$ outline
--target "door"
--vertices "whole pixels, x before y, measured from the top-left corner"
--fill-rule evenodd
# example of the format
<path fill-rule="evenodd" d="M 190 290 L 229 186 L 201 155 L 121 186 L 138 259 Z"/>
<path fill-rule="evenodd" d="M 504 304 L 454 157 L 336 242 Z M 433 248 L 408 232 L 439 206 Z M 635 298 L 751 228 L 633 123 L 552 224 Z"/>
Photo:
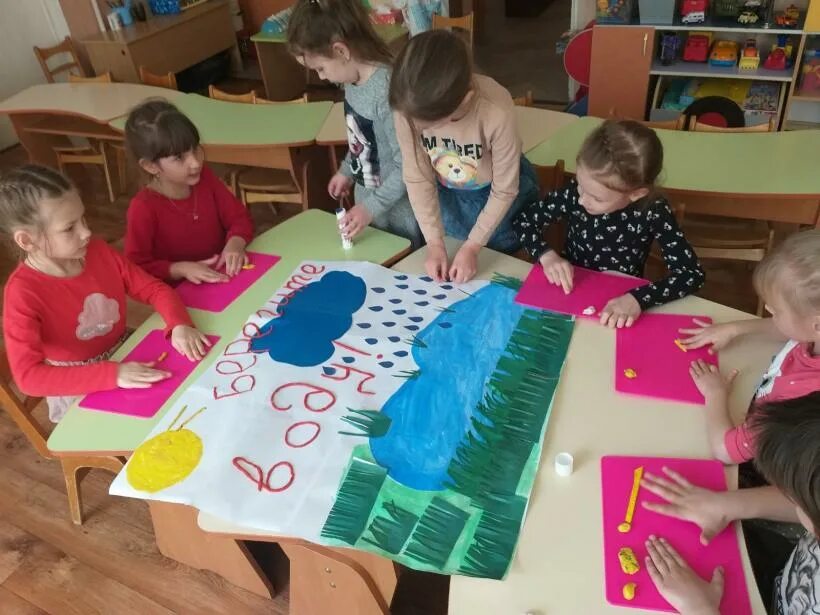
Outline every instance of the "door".
<path fill-rule="evenodd" d="M 14 0 L 0 0 L 0 8 L 5 18 L 0 19 L 0 57 L 4 58 L 0 66 L 0 100 L 7 98 L 29 86 L 46 82 L 45 78 L 31 46 L 49 47 L 55 45 L 69 33 L 58 0 L 28 0 L 21 2 Z M 0 151 L 15 144 L 17 140 L 9 120 L 6 116 L 0 115 Z"/>
<path fill-rule="evenodd" d="M 630 26 L 596 26 L 593 31 L 590 78 L 589 115 L 606 118 L 612 117 L 644 120 L 648 93 L 649 73 L 653 51 L 654 29 Z"/>

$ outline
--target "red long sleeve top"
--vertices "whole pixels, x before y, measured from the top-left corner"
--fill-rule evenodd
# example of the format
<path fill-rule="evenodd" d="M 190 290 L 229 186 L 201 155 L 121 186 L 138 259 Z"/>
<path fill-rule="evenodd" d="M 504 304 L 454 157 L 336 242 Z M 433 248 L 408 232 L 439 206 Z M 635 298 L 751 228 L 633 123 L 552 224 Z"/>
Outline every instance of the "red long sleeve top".
<path fill-rule="evenodd" d="M 149 273 L 163 280 L 170 280 L 170 267 L 174 262 L 204 260 L 222 252 L 227 239 L 237 235 L 249 243 L 253 237 L 253 223 L 248 211 L 206 165 L 202 170 L 200 181 L 192 189 L 187 199 L 171 199 L 149 188 L 144 188 L 132 199 L 128 210 L 125 249 L 126 256 Z"/>
<path fill-rule="evenodd" d="M 164 320 L 168 331 L 181 324 L 192 325 L 186 309 L 172 288 L 143 271 L 101 240 L 93 238 L 88 245 L 84 269 L 78 276 L 65 278 L 50 276 L 21 263 L 12 273 L 7 282 L 4 294 L 3 328 L 7 354 L 12 374 L 19 388 L 27 395 L 44 396 L 77 395 L 116 388 L 118 362 L 109 361 L 77 366 L 53 366 L 46 361 L 72 362 L 87 361 L 108 351 L 124 336 L 126 325 L 126 296 L 153 306 Z"/>

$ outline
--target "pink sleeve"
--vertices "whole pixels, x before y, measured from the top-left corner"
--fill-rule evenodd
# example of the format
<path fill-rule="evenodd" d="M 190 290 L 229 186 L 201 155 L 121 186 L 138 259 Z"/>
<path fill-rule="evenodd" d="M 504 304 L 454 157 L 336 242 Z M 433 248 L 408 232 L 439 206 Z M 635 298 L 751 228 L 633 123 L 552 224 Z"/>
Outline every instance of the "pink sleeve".
<path fill-rule="evenodd" d="M 154 253 L 154 239 L 156 232 L 155 226 L 156 222 L 147 205 L 138 193 L 132 200 L 127 212 L 127 219 L 125 243 L 125 253 L 126 257 L 152 275 L 158 278 L 166 280 L 170 279 L 170 261 L 157 259 Z"/>
<path fill-rule="evenodd" d="M 225 185 L 207 166 L 203 168 L 203 179 L 208 181 L 214 196 L 221 221 L 226 231 L 226 240 L 234 236 L 244 239 L 247 245 L 252 241 L 254 232 L 253 222 L 248 210 L 231 192 Z"/>
<path fill-rule="evenodd" d="M 738 464 L 753 459 L 755 455 L 755 444 L 752 432 L 746 422 L 734 428 L 727 431 L 724 435 L 724 444 L 729 457 L 733 462 Z"/>

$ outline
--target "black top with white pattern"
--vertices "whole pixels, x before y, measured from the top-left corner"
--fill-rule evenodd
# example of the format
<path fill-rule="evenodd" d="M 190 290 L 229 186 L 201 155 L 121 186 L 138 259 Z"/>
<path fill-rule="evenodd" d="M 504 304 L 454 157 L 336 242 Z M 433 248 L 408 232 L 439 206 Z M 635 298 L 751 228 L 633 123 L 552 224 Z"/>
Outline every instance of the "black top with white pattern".
<path fill-rule="evenodd" d="M 643 310 L 684 297 L 696 291 L 703 285 L 705 277 L 697 258 L 677 224 L 668 202 L 663 197 L 654 197 L 651 202 L 637 201 L 618 211 L 599 215 L 590 215 L 578 201 L 577 181 L 572 180 L 564 188 L 550 193 L 543 200 L 524 206 L 513 220 L 513 225 L 524 248 L 535 260 L 550 249 L 544 237 L 544 230 L 551 224 L 564 219 L 567 229 L 565 246 L 562 256 L 575 265 L 599 271 L 612 270 L 635 276 L 642 276 L 652 242 L 657 240 L 670 275 L 661 280 L 631 291 Z"/>

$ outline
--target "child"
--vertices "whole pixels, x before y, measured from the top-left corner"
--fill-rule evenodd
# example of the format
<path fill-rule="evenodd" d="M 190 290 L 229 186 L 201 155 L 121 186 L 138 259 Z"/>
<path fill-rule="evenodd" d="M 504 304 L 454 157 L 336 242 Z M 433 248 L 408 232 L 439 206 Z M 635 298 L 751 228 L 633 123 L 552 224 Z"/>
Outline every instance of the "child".
<path fill-rule="evenodd" d="M 126 144 L 130 154 L 152 179 L 132 200 L 128 210 L 125 255 L 149 273 L 165 281 L 186 279 L 195 284 L 227 281 L 228 277 L 236 275 L 247 262 L 245 247 L 253 238 L 253 223 L 247 210 L 205 164 L 199 134 L 193 123 L 172 104 L 162 99 L 153 99 L 144 102 L 131 111 L 125 126 Z"/>
<path fill-rule="evenodd" d="M 201 359 L 209 343 L 206 337 L 194 328 L 184 307 L 172 289 L 147 274 L 99 239 L 93 239 L 84 219 L 84 207 L 77 192 L 64 176 L 48 168 L 31 165 L 10 172 L 0 179 L 0 229 L 26 256 L 8 278 L 4 295 L 3 329 L 9 362 L 15 382 L 26 395 L 48 396 L 49 418 L 57 423 L 79 394 L 116 388 L 147 388 L 171 375 L 149 364 L 112 362 L 108 359 L 124 339 L 126 295 L 150 304 L 163 316 L 174 348 L 192 360 Z"/>
<path fill-rule="evenodd" d="M 807 531 L 799 541 L 772 586 L 758 586 L 765 603 L 771 602 L 771 611 L 780 615 L 820 614 L 820 445 L 820 392 L 816 391 L 804 397 L 772 403 L 756 412 L 752 428 L 756 435 L 757 449 L 756 466 L 773 486 L 735 491 L 715 492 L 695 486 L 675 472 L 665 470 L 668 479 L 647 474 L 641 485 L 664 499 L 666 503 L 644 503 L 647 509 L 698 524 L 703 531 L 701 541 L 705 544 L 734 520 L 760 518 L 801 523 Z M 652 536 L 647 543 L 648 556 L 646 562 L 649 574 L 660 593 L 681 614 L 717 615 L 723 588 L 723 569 L 716 569 L 710 583 L 695 574 L 666 540 Z M 779 568 L 783 564 L 769 559 L 768 564 Z"/>
<path fill-rule="evenodd" d="M 369 225 L 410 239 L 414 251 L 422 244 L 421 233 L 412 212 L 402 177 L 401 151 L 397 142 L 394 120 L 388 102 L 391 54 L 386 45 L 373 29 L 361 0 L 300 0 L 296 5 L 288 26 L 288 45 L 298 61 L 324 79 L 345 85 L 345 113 L 349 150 L 340 168 L 327 185 L 331 198 L 341 200 L 355 183 L 355 204 L 347 213 L 342 222 L 342 232 L 352 239 Z"/>
<path fill-rule="evenodd" d="M 509 92 L 492 79 L 473 73 L 469 50 L 458 36 L 443 30 L 432 30 L 413 37 L 397 57 L 390 85 L 390 104 L 396 112 L 396 128 L 403 156 L 404 176 L 411 204 L 428 245 L 425 266 L 427 273 L 438 281 L 448 278 L 458 283 L 473 279 L 477 268 L 477 256 L 482 246 L 510 253 L 519 249 L 519 243 L 509 221 L 523 203 L 533 200 L 537 194 L 537 182 L 533 168 L 521 155 L 521 143 L 517 132 L 513 102 Z M 444 242 L 445 234 L 465 241 L 450 265 Z"/>
<path fill-rule="evenodd" d="M 691 336 L 683 341 L 685 347 L 696 348 L 709 344 L 716 350 L 724 347 L 735 338 L 743 334 L 757 333 L 783 340 L 789 340 L 773 361 L 763 378 L 755 396 L 757 402 L 781 400 L 801 396 L 820 389 L 820 353 L 817 346 L 820 341 L 820 230 L 808 230 L 791 235 L 759 264 L 754 273 L 754 283 L 757 292 L 764 300 L 772 318 L 747 320 L 710 326 L 705 325 L 680 331 Z M 691 368 L 692 378 L 706 399 L 707 426 L 711 448 L 715 457 L 726 463 L 741 463 L 755 457 L 755 441 L 748 421 L 735 427 L 729 414 L 727 401 L 731 383 L 736 373 L 723 378 L 716 367 L 697 361 Z"/>
<path fill-rule="evenodd" d="M 612 327 L 630 327 L 644 310 L 688 295 L 698 290 L 704 282 L 704 273 L 691 247 L 685 239 L 666 200 L 653 193 L 654 184 L 663 166 L 663 147 L 654 131 L 637 122 L 607 120 L 587 136 L 576 159 L 576 177 L 562 189 L 551 193 L 542 201 L 537 201 L 524 208 L 513 222 L 522 243 L 532 258 L 539 259 L 549 282 L 561 286 L 566 294 L 572 291 L 574 265 L 600 271 L 611 270 L 641 277 L 653 240 L 659 243 L 669 274 L 664 279 L 631 291 L 608 302 L 600 313 L 600 323 Z M 565 252 L 559 255 L 543 238 L 544 229 L 563 218 L 567 226 Z"/>

